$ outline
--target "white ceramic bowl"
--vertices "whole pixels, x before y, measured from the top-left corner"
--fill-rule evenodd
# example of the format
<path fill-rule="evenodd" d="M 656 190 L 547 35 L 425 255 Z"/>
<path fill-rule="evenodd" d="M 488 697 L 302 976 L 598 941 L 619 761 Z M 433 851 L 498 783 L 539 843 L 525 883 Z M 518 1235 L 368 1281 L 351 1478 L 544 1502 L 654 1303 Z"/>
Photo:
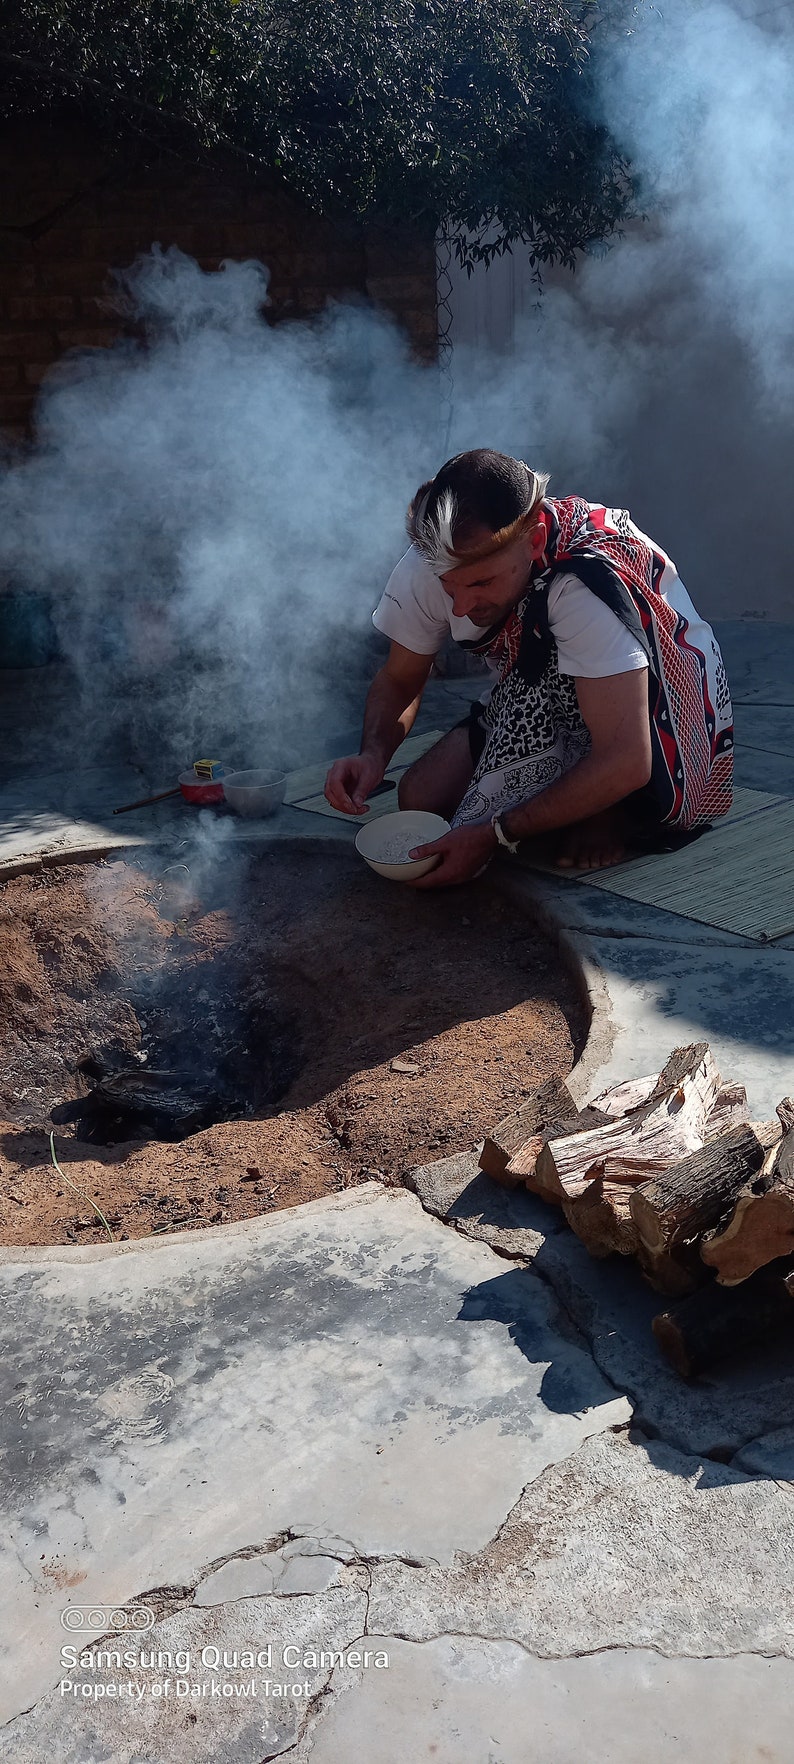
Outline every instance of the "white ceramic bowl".
<path fill-rule="evenodd" d="M 283 800 L 285 775 L 262 769 L 236 772 L 227 775 L 222 779 L 225 799 L 235 812 L 244 818 L 260 818 L 275 813 Z"/>
<path fill-rule="evenodd" d="M 449 823 L 440 816 L 428 812 L 411 810 L 381 816 L 361 827 L 356 837 L 355 846 L 370 868 L 382 876 L 398 881 L 414 880 L 432 869 L 439 861 L 437 857 L 396 862 L 387 855 L 399 843 L 404 851 L 438 839 L 450 830 Z"/>

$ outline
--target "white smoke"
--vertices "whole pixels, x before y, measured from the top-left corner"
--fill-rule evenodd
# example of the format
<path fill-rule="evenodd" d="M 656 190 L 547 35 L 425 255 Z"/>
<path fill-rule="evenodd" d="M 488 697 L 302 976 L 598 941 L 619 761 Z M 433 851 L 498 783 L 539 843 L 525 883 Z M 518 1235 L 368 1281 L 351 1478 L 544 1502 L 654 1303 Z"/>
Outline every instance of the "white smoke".
<path fill-rule="evenodd" d="M 720 0 L 696 6 L 677 0 L 668 10 L 638 15 L 639 28 L 603 70 L 605 109 L 659 209 L 654 257 L 663 263 L 672 256 L 677 270 L 698 292 L 709 313 L 729 326 L 747 348 L 766 402 L 789 407 L 794 389 L 794 138 L 790 124 L 794 109 L 794 13 L 758 2 L 758 18 L 746 17 Z"/>
<path fill-rule="evenodd" d="M 454 420 L 443 444 L 437 371 L 415 364 L 394 322 L 361 306 L 337 306 L 318 322 L 268 326 L 261 315 L 268 273 L 260 264 L 230 264 L 213 276 L 177 252 L 152 253 L 126 277 L 146 338 L 65 362 L 42 393 L 36 449 L 9 469 L 0 487 L 0 560 L 18 583 L 53 593 L 61 640 L 86 685 L 79 733 L 99 746 L 131 702 L 137 745 L 188 763 L 199 747 L 240 766 L 312 758 L 318 729 L 355 723 L 364 694 L 370 610 L 402 548 L 405 504 L 447 453 L 480 444 L 499 448 L 553 473 L 551 491 L 622 504 L 674 556 L 695 600 L 711 618 L 759 611 L 790 618 L 788 511 L 794 447 L 790 414 L 794 375 L 794 34 L 785 12 L 752 21 L 721 0 L 673 0 L 669 8 L 637 10 L 631 33 L 597 50 L 603 113 L 640 175 L 650 218 L 604 254 L 585 257 L 575 275 L 551 274 L 538 312 L 530 302 L 512 350 L 454 350 Z"/>
<path fill-rule="evenodd" d="M 604 110 L 645 181 L 652 207 L 650 223 L 621 244 L 604 263 L 587 265 L 586 300 L 644 345 L 642 372 L 629 382 L 635 409 L 628 409 L 623 434 L 631 449 L 630 491 L 671 549 L 704 610 L 714 618 L 731 614 L 792 618 L 787 508 L 794 457 L 792 402 L 794 387 L 794 141 L 794 14 L 756 0 L 757 19 L 717 0 L 700 5 L 676 0 L 668 8 L 638 14 L 639 30 L 603 62 Z"/>
<path fill-rule="evenodd" d="M 539 308 L 526 283 L 511 350 L 495 355 L 463 343 L 454 351 L 456 427 L 460 445 L 477 445 L 485 427 L 488 442 L 553 471 L 552 494 L 576 491 L 591 499 L 628 505 L 639 524 L 671 552 L 698 605 L 711 619 L 750 615 L 794 618 L 790 579 L 788 513 L 794 458 L 794 132 L 794 11 L 759 4 L 757 20 L 718 0 L 672 0 L 670 5 L 637 8 L 630 33 L 595 48 L 602 114 L 633 163 L 647 217 L 606 250 L 583 257 L 575 273 L 550 272 Z M 496 273 L 490 298 L 486 277 L 473 292 L 457 290 L 469 335 L 503 295 Z"/>
<path fill-rule="evenodd" d="M 133 701 L 149 739 L 188 763 L 197 742 L 238 764 L 268 763 L 261 742 L 278 740 L 286 760 L 334 698 L 343 704 L 346 677 L 358 678 L 371 607 L 404 543 L 404 512 L 416 486 L 437 464 L 436 373 L 414 364 L 395 323 L 361 307 L 336 307 L 318 322 L 268 327 L 262 316 L 268 273 L 255 263 L 230 263 L 211 275 L 177 251 L 153 251 L 125 278 L 128 294 L 146 337 L 68 360 L 51 377 L 38 410 L 36 449 L 10 467 L 0 488 L 0 558 L 19 584 L 52 592 L 61 641 L 87 687 L 83 710 L 101 742 L 119 699 Z"/>

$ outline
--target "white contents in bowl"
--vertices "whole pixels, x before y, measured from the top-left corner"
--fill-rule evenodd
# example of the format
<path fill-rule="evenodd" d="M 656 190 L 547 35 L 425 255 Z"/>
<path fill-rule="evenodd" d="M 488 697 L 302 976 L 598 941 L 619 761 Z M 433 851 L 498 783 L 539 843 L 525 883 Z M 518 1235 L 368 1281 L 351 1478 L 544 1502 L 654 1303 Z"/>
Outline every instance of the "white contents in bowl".
<path fill-rule="evenodd" d="M 381 863 L 399 864 L 411 861 L 409 854 L 419 845 L 423 843 L 422 839 L 415 836 L 408 836 L 404 833 L 397 833 L 373 854 L 377 861 Z"/>
<path fill-rule="evenodd" d="M 435 842 L 450 832 L 449 823 L 440 816 L 426 811 L 399 811 L 359 827 L 355 840 L 356 850 L 369 866 L 378 873 L 399 882 L 411 881 L 433 869 L 439 860 L 436 854 L 412 859 L 409 854 L 424 845 Z"/>

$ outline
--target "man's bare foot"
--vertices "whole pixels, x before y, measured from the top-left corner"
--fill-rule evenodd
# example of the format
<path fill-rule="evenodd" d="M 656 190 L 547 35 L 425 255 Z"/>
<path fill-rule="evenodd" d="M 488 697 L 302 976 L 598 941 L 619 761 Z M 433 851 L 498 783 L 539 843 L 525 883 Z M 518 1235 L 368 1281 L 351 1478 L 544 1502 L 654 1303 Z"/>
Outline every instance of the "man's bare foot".
<path fill-rule="evenodd" d="M 608 867 L 622 862 L 628 855 L 627 849 L 625 816 L 619 808 L 613 808 L 588 818 L 564 830 L 554 862 L 557 868 L 586 870 Z"/>

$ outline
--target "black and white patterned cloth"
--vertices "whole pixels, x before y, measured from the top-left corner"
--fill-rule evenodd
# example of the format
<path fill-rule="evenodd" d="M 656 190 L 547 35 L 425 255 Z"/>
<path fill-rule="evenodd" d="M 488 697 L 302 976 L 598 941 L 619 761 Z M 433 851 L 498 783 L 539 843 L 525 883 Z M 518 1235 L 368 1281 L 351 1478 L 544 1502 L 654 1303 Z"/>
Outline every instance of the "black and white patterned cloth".
<path fill-rule="evenodd" d="M 559 674 L 555 647 L 538 682 L 529 686 L 515 667 L 494 688 L 489 703 L 482 707 L 479 720 L 485 735 L 485 745 L 470 785 L 452 820 L 453 827 L 481 823 L 522 804 L 554 783 L 582 759 L 590 747 L 590 736 L 580 712 L 573 676 Z"/>

